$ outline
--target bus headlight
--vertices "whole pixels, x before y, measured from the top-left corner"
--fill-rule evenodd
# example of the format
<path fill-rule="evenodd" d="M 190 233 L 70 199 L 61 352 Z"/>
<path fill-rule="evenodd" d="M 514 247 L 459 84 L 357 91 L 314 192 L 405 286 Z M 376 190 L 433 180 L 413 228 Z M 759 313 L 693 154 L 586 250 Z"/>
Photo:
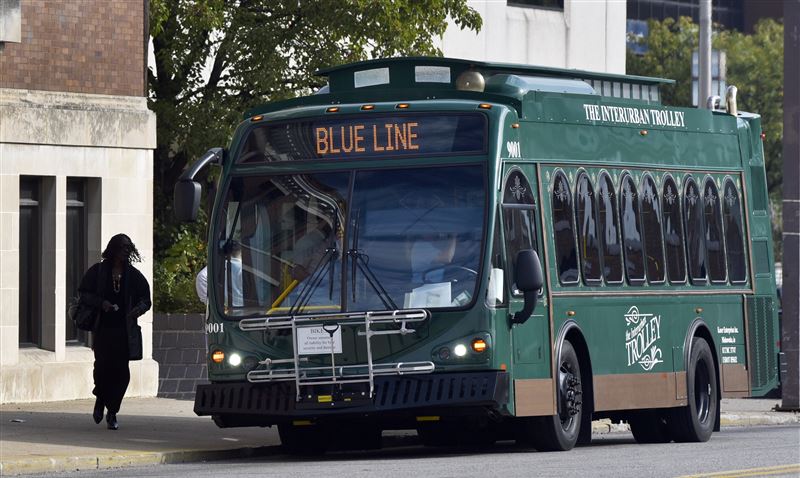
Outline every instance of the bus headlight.
<path fill-rule="evenodd" d="M 235 353 L 233 353 L 229 356 L 228 361 L 229 365 L 236 367 L 238 367 L 242 362 L 242 358 L 239 354 Z"/>
<path fill-rule="evenodd" d="M 467 347 L 463 344 L 457 344 L 454 348 L 454 354 L 458 357 L 463 357 L 466 355 L 467 351 Z"/>

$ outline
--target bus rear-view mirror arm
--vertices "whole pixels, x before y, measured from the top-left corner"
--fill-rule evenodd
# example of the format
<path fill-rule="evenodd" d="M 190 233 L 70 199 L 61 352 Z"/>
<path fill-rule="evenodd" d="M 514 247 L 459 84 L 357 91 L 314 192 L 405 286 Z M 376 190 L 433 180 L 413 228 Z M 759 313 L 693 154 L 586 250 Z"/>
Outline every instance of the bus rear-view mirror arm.
<path fill-rule="evenodd" d="M 516 259 L 516 264 L 514 272 L 516 287 L 523 292 L 524 302 L 523 309 L 515 313 L 511 319 L 512 323 L 518 324 L 522 324 L 526 322 L 534 311 L 538 301 L 538 294 L 543 286 L 543 273 L 538 255 L 535 250 L 530 249 L 518 251 Z"/>
<path fill-rule="evenodd" d="M 176 218 L 182 222 L 192 222 L 196 220 L 201 198 L 201 185 L 193 179 L 199 171 L 209 164 L 217 164 L 221 165 L 224 157 L 224 149 L 219 147 L 208 150 L 204 155 L 181 174 L 174 188 L 174 213 Z"/>

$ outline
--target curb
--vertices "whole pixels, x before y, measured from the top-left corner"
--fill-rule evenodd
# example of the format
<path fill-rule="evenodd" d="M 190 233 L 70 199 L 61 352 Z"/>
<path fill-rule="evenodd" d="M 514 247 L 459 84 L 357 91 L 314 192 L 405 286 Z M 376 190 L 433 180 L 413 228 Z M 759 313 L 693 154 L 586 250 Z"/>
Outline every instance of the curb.
<path fill-rule="evenodd" d="M 151 466 L 163 464 L 173 464 L 266 456 L 276 453 L 278 447 L 272 446 L 253 447 L 223 450 L 179 450 L 163 452 L 123 452 L 103 454 L 92 456 L 77 456 L 43 457 L 13 459 L 6 462 L 0 463 L 0 475 L 7 476 L 27 474 L 66 472 L 110 469 L 127 467 L 146 466 Z"/>

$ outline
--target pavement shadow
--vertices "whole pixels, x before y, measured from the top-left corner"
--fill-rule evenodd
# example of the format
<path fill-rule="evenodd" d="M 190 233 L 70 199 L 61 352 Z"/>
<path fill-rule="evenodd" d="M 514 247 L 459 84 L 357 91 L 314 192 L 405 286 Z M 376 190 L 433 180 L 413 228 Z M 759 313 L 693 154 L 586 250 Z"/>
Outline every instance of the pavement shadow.
<path fill-rule="evenodd" d="M 50 447 L 68 446 L 74 452 L 76 448 L 108 450 L 149 451 L 164 451 L 188 449 L 206 449 L 213 450 L 276 445 L 280 444 L 276 429 L 254 428 L 219 429 L 209 418 L 170 416 L 126 415 L 123 409 L 118 416 L 120 430 L 107 430 L 105 421 L 95 425 L 91 415 L 91 409 L 71 412 L 4 410 L 0 413 L 0 439 L 3 443 L 3 455 L 41 454 L 29 445 L 40 445 Z"/>

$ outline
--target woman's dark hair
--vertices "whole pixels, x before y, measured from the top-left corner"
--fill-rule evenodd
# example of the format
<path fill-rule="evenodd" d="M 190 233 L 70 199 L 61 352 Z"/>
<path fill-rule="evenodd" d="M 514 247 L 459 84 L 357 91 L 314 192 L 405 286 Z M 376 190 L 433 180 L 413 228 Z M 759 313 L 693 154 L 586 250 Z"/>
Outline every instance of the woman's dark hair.
<path fill-rule="evenodd" d="M 112 260 L 117 253 L 124 253 L 128 263 L 141 262 L 142 259 L 134 244 L 126 234 L 117 234 L 110 239 L 105 250 L 102 253 L 101 258 L 108 260 Z"/>

